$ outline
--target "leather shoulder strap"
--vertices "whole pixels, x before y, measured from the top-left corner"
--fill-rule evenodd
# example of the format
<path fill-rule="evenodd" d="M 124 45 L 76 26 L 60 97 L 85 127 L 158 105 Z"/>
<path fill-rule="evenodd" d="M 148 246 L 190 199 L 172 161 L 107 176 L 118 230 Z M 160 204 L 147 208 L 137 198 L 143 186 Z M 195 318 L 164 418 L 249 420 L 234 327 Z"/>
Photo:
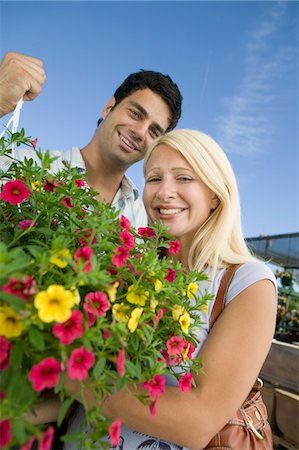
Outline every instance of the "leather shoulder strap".
<path fill-rule="evenodd" d="M 228 289 L 235 272 L 241 264 L 237 264 L 235 265 L 230 265 L 222 277 L 220 284 L 214 303 L 209 322 L 210 328 L 211 329 L 224 308 L 226 296 Z"/>

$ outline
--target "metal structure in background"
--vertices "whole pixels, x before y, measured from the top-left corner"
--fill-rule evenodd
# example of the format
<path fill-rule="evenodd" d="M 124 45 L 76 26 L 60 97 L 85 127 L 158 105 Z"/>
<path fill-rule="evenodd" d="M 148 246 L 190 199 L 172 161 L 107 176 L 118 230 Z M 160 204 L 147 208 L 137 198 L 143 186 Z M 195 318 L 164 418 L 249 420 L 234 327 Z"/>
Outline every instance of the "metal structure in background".
<path fill-rule="evenodd" d="M 257 256 L 275 265 L 281 266 L 286 269 L 293 269 L 297 276 L 298 275 L 299 267 L 299 232 L 294 233 L 283 234 L 267 236 L 269 235 L 247 238 L 246 239 L 247 244 L 252 252 Z"/>

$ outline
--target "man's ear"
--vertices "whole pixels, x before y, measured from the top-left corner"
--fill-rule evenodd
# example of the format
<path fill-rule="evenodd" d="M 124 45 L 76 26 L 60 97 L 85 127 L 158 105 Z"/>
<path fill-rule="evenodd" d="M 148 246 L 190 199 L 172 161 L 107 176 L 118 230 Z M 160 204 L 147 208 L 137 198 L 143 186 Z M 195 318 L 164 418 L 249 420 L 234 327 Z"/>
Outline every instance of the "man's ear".
<path fill-rule="evenodd" d="M 112 109 L 115 105 L 116 101 L 114 96 L 112 96 L 108 101 L 104 107 L 105 108 L 102 111 L 101 116 L 104 120 L 108 114 Z"/>

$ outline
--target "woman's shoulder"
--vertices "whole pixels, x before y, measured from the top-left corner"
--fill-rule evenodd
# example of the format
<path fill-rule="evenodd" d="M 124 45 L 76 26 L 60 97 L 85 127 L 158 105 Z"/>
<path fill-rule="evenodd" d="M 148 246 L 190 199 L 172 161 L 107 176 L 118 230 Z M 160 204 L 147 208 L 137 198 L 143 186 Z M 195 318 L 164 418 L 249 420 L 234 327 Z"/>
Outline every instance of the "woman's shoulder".
<path fill-rule="evenodd" d="M 239 268 L 236 271 L 229 288 L 227 295 L 227 303 L 245 289 L 254 283 L 261 280 L 266 279 L 270 280 L 274 285 L 277 293 L 277 286 L 276 279 L 274 273 L 267 263 L 258 260 L 252 261 L 241 264 Z"/>

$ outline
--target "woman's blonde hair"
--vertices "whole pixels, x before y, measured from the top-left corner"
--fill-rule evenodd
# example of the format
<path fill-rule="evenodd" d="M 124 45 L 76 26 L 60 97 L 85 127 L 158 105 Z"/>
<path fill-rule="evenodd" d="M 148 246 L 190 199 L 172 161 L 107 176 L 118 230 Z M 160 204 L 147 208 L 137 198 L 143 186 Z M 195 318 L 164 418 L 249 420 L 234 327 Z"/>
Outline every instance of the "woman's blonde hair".
<path fill-rule="evenodd" d="M 144 174 L 148 162 L 154 150 L 161 144 L 167 145 L 181 153 L 197 175 L 217 196 L 219 200 L 219 204 L 210 214 L 208 218 L 196 232 L 190 249 L 188 262 L 189 268 L 201 270 L 209 266 L 214 270 L 225 267 L 231 264 L 237 264 L 255 260 L 248 249 L 243 236 L 241 224 L 240 202 L 236 179 L 230 163 L 221 147 L 209 136 L 201 132 L 189 129 L 173 130 L 158 138 L 147 151 L 144 162 Z"/>

